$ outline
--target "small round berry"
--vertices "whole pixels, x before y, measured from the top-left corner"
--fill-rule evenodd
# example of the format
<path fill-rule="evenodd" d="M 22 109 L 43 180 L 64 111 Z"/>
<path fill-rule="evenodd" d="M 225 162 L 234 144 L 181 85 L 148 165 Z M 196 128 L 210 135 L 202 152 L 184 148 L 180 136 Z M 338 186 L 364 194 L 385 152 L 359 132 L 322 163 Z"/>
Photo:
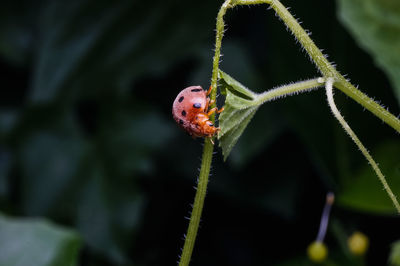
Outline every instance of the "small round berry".
<path fill-rule="evenodd" d="M 360 256 L 364 255 L 367 251 L 369 245 L 369 241 L 368 237 L 364 234 L 360 232 L 354 232 L 348 239 L 348 246 L 352 254 L 357 255 L 355 256 Z"/>
<path fill-rule="evenodd" d="M 310 260 L 314 262 L 319 263 L 323 262 L 326 258 L 328 254 L 328 251 L 324 243 L 323 242 L 315 241 L 308 246 L 307 250 L 307 254 Z"/>

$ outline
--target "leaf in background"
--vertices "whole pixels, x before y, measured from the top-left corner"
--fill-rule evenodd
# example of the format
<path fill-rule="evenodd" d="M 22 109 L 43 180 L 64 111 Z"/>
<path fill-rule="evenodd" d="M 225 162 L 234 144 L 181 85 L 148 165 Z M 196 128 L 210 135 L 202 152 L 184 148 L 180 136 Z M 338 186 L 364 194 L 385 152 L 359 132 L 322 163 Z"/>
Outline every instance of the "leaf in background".
<path fill-rule="evenodd" d="M 173 134 L 174 123 L 165 120 L 163 115 L 154 108 L 147 112 L 143 111 L 137 112 L 137 103 L 129 104 L 121 104 L 102 115 L 99 124 L 99 132 L 92 146 L 92 151 L 85 160 L 85 168 L 80 177 L 82 190 L 80 195 L 76 221 L 79 230 L 92 252 L 106 257 L 116 265 L 125 265 L 130 261 L 129 251 L 134 241 L 138 229 L 138 225 L 142 222 L 145 197 L 138 182 L 143 175 L 147 176 L 153 174 L 157 167 L 155 154 L 161 150 L 169 143 Z M 95 152 L 99 150 L 103 152 Z"/>
<path fill-rule="evenodd" d="M 386 73 L 391 81 L 400 104 L 400 40 L 400 1 L 396 0 L 337 0 L 339 8 L 338 17 L 342 21 L 343 25 L 347 27 L 355 38 L 360 46 L 371 54 L 377 63 Z"/>
<path fill-rule="evenodd" d="M 126 107 L 126 109 L 121 108 L 108 113 L 101 122 L 100 141 L 99 145 L 104 145 L 105 151 L 104 155 L 107 159 L 107 163 L 116 175 L 126 177 L 131 177 L 133 173 L 151 173 L 155 168 L 153 151 L 160 150 L 170 141 L 173 134 L 174 125 L 165 119 L 161 114 L 155 110 L 147 112 L 138 113 L 134 108 Z"/>
<path fill-rule="evenodd" d="M 390 253 L 389 258 L 390 265 L 395 266 L 400 266 L 400 241 L 397 241 L 392 244 Z"/>
<path fill-rule="evenodd" d="M 255 94 L 246 88 L 227 74 L 221 71 L 220 70 L 221 89 L 222 93 L 226 95 L 224 109 L 219 118 L 219 126 L 221 130 L 218 135 L 219 145 L 223 149 L 224 161 L 229 155 L 229 154 L 257 110 L 258 106 L 252 105 L 252 101 L 256 96 Z"/>
<path fill-rule="evenodd" d="M 35 53 L 33 66 L 34 70 L 30 100 L 35 103 L 40 102 L 49 102 L 64 96 L 74 97 L 86 92 L 98 95 L 100 91 L 108 91 L 117 89 L 120 94 L 129 90 L 132 83 L 136 78 L 149 73 L 153 75 L 167 70 L 169 66 L 186 57 L 195 54 L 197 45 L 202 38 L 206 38 L 209 34 L 208 27 L 198 27 L 204 23 L 204 13 L 210 14 L 210 19 L 212 13 L 203 11 L 213 8 L 213 5 L 198 5 L 194 8 L 185 8 L 185 12 L 175 12 L 182 7 L 179 1 L 154 1 L 150 4 L 138 1 L 102 1 L 85 0 L 72 3 L 65 1 L 55 1 L 47 3 L 40 11 L 40 19 L 37 23 L 39 31 L 38 49 Z M 208 20 L 211 28 L 213 20 Z"/>
<path fill-rule="evenodd" d="M 391 201 L 375 173 L 366 162 L 365 165 L 357 172 L 355 174 L 341 179 L 341 190 L 337 193 L 338 203 L 343 206 L 361 211 L 365 211 L 378 214 L 395 214 L 395 209 Z M 387 180 L 387 181 L 393 192 L 399 199 L 400 195 L 400 141 L 396 140 L 387 141 L 380 145 L 376 151 L 372 152 L 374 159 L 378 162 L 381 169 Z"/>
<path fill-rule="evenodd" d="M 3 57 L 14 66 L 20 66 L 24 65 L 28 62 L 28 58 L 33 49 L 34 24 L 33 22 L 39 11 L 41 5 L 40 0 L 34 3 L 27 1 L 26 2 L 22 1 L 18 3 L 11 1 L 3 2 L 0 12 L 0 56 Z"/>
<path fill-rule="evenodd" d="M 125 253 L 134 238 L 135 229 L 142 217 L 141 212 L 143 205 L 142 199 L 138 193 L 135 193 L 136 188 L 134 182 L 125 184 L 124 187 L 116 185 L 114 180 L 104 174 L 103 166 L 97 163 L 92 161 L 88 167 L 92 169 L 87 183 L 81 185 L 83 188 L 76 220 L 77 226 L 87 244 L 93 252 L 107 257 L 116 265 L 126 265 L 128 257 Z M 129 239 L 129 243 L 124 243 L 121 239 Z"/>
<path fill-rule="evenodd" d="M 69 229 L 62 228 L 47 221 L 36 219 L 17 219 L 4 216 L 0 214 L 0 265 L 5 266 L 12 266 L 16 265 L 23 266 L 28 266 L 32 265 L 39 266 L 70 266 L 77 265 L 77 260 L 78 252 L 81 246 L 81 241 L 79 235 L 75 232 Z"/>
<path fill-rule="evenodd" d="M 58 118 L 57 122 L 53 121 L 49 122 L 49 125 L 39 126 L 32 131 L 24 132 L 25 136 L 20 138 L 18 156 L 20 160 L 17 166 L 21 169 L 22 181 L 22 204 L 24 214 L 35 215 L 43 215 L 48 214 L 51 209 L 58 209 L 61 204 L 67 204 L 63 198 L 64 193 L 68 193 L 68 189 L 74 182 L 82 160 L 86 155 L 88 147 L 88 143 L 84 140 L 71 115 L 65 115 Z"/>

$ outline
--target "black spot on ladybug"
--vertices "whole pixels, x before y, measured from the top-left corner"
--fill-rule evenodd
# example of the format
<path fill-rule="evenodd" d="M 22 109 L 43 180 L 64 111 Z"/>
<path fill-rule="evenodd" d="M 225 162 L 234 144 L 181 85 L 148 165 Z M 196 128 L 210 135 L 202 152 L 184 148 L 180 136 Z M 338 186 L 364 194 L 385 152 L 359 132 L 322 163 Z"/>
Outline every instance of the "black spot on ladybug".
<path fill-rule="evenodd" d="M 194 103 L 193 106 L 195 108 L 201 108 L 201 103 Z"/>
<path fill-rule="evenodd" d="M 185 123 L 184 122 L 181 118 L 179 121 L 179 122 L 181 125 Z"/>
<path fill-rule="evenodd" d="M 178 101 L 178 102 L 182 102 L 184 100 L 184 96 L 181 96 Z"/>
<path fill-rule="evenodd" d="M 191 92 L 197 92 L 202 91 L 202 89 L 192 89 Z"/>
<path fill-rule="evenodd" d="M 184 116 L 186 116 L 186 111 L 184 109 L 181 114 Z"/>

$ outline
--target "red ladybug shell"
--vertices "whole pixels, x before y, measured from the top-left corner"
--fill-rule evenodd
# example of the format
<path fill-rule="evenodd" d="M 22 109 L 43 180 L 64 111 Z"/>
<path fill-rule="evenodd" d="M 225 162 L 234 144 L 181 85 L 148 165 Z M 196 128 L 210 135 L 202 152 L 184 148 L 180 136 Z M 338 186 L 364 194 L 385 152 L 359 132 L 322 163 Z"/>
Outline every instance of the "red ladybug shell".
<path fill-rule="evenodd" d="M 216 133 L 218 129 L 214 127 L 212 123 L 209 119 L 205 109 L 208 103 L 207 92 L 203 90 L 201 86 L 190 86 L 181 91 L 177 96 L 173 104 L 172 111 L 173 117 L 176 122 L 193 137 L 203 137 L 208 136 L 210 137 Z"/>

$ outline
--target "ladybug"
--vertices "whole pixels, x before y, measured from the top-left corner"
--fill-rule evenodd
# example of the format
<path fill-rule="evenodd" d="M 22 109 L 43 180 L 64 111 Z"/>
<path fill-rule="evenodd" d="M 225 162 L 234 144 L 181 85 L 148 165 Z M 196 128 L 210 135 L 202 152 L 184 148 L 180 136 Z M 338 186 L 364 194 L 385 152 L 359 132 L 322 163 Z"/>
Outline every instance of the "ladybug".
<path fill-rule="evenodd" d="M 219 113 L 223 111 L 222 107 L 219 111 L 217 107 L 208 110 L 209 106 L 214 103 L 208 96 L 212 89 L 211 85 L 208 91 L 203 90 L 202 86 L 191 86 L 182 90 L 177 96 L 172 107 L 172 114 L 175 121 L 194 138 L 199 137 L 213 137 L 220 129 L 214 126 L 212 122 L 210 121 L 209 116 L 214 113 Z"/>

